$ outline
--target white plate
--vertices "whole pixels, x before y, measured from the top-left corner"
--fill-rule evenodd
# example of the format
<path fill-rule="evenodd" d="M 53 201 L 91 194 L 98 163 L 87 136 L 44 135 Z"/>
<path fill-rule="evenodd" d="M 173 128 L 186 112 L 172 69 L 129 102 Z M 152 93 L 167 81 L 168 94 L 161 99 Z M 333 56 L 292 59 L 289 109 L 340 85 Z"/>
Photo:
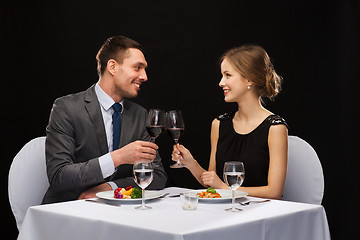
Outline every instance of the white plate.
<path fill-rule="evenodd" d="M 105 192 L 100 192 L 96 194 L 97 197 L 102 199 L 109 200 L 119 201 L 126 202 L 134 202 L 141 201 L 141 198 L 131 199 L 120 199 L 114 198 L 114 191 L 103 191 Z M 158 198 L 164 195 L 164 193 L 160 191 L 145 190 L 145 200 L 149 200 Z"/>
<path fill-rule="evenodd" d="M 199 201 L 204 202 L 212 203 L 221 202 L 226 202 L 232 199 L 232 190 L 222 189 L 214 189 L 222 196 L 219 198 L 199 198 Z M 248 193 L 241 191 L 235 191 L 235 199 L 244 197 L 248 195 Z M 206 191 L 206 189 L 202 189 L 198 190 L 193 190 L 188 192 L 191 192 L 200 193 L 204 191 Z"/>

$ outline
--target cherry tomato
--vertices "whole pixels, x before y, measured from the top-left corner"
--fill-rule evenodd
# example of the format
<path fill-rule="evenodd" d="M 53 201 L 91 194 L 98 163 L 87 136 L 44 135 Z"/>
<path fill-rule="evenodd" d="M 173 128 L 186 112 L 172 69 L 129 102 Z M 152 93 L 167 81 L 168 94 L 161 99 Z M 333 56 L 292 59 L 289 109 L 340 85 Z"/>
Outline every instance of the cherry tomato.
<path fill-rule="evenodd" d="M 122 188 L 118 188 L 114 190 L 114 194 L 115 194 L 120 192 Z"/>

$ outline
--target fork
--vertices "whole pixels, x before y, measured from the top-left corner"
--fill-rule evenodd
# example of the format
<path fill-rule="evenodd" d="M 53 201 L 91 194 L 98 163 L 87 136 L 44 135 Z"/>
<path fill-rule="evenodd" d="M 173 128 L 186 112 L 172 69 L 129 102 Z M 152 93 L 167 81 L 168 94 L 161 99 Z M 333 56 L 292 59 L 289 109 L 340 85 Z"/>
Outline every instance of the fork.
<path fill-rule="evenodd" d="M 242 203 L 243 202 L 237 202 L 241 205 L 244 206 L 248 206 L 250 204 L 255 203 L 259 203 L 268 202 L 271 200 L 267 199 L 266 200 L 256 201 L 250 201 Z"/>

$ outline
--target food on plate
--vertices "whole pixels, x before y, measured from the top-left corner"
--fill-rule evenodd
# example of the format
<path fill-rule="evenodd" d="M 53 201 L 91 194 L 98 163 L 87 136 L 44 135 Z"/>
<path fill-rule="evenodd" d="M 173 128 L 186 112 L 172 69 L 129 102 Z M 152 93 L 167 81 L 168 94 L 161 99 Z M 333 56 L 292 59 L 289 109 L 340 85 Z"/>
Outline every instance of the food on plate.
<path fill-rule="evenodd" d="M 125 188 L 121 188 L 121 187 L 114 190 L 114 198 L 119 199 L 132 199 L 141 198 L 142 196 L 142 191 L 138 188 L 133 188 L 130 186 L 129 186 Z"/>
<path fill-rule="evenodd" d="M 198 192 L 199 198 L 221 198 L 221 195 L 214 189 L 210 187 L 207 190 L 199 193 Z"/>
<path fill-rule="evenodd" d="M 142 198 L 142 190 L 139 188 L 133 188 L 133 190 L 131 194 L 131 198 L 135 199 L 136 198 Z"/>
<path fill-rule="evenodd" d="M 216 190 L 210 187 L 207 189 L 207 192 L 211 193 L 216 194 Z"/>
<path fill-rule="evenodd" d="M 114 190 L 114 198 L 119 199 L 123 199 L 123 195 L 120 191 L 122 190 L 122 188 L 118 188 Z"/>

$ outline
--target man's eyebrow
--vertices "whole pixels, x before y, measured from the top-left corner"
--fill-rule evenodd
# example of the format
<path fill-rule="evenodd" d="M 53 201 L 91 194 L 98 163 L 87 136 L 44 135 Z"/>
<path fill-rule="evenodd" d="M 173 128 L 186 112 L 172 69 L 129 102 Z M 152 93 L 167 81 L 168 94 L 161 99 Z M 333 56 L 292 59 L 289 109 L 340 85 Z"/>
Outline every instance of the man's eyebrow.
<path fill-rule="evenodd" d="M 139 62 L 138 62 L 133 65 L 138 65 L 142 67 L 147 68 L 148 64 L 147 66 L 147 63 Z"/>

